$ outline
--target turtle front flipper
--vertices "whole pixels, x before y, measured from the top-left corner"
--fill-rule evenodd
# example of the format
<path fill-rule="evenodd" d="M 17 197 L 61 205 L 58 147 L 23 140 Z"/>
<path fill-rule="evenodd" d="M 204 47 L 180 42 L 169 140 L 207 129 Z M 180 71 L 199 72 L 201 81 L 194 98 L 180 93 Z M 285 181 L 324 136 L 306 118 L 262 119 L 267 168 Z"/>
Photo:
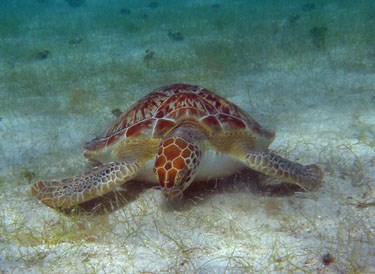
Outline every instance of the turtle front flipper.
<path fill-rule="evenodd" d="M 314 164 L 308 165 L 303 165 L 286 159 L 276 154 L 271 151 L 267 151 L 263 152 L 247 152 L 245 163 L 252 169 L 265 174 L 269 176 L 279 180 L 284 183 L 287 183 L 297 185 L 305 190 L 309 190 L 313 189 L 321 183 L 323 179 L 323 173 L 319 166 Z"/>
<path fill-rule="evenodd" d="M 93 170 L 82 175 L 67 179 L 47 181 L 37 181 L 31 188 L 32 195 L 48 206 L 54 208 L 69 208 L 107 193 L 113 190 L 118 186 L 121 185 L 135 177 L 139 171 L 140 165 L 138 161 L 120 161 L 122 162 L 111 163 L 94 168 Z"/>

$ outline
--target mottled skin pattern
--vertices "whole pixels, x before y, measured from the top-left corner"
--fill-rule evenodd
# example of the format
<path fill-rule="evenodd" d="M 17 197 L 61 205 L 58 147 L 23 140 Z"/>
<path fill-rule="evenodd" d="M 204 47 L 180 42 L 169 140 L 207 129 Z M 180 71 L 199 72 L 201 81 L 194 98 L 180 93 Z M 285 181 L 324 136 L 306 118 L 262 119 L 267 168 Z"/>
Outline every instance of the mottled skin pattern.
<path fill-rule="evenodd" d="M 175 84 L 158 89 L 143 98 L 125 112 L 100 136 L 85 145 L 84 156 L 98 166 L 87 173 L 71 178 L 47 181 L 37 181 L 31 188 L 32 194 L 46 205 L 55 208 L 70 208 L 105 194 L 133 179 L 159 183 L 160 187 L 168 200 L 182 195 L 183 191 L 195 180 L 202 181 L 227 176 L 247 167 L 289 184 L 297 185 L 306 190 L 312 189 L 321 183 L 324 174 L 317 165 L 302 165 L 283 158 L 267 148 L 276 135 L 272 132 L 264 129 L 239 107 L 201 87 L 183 84 Z"/>

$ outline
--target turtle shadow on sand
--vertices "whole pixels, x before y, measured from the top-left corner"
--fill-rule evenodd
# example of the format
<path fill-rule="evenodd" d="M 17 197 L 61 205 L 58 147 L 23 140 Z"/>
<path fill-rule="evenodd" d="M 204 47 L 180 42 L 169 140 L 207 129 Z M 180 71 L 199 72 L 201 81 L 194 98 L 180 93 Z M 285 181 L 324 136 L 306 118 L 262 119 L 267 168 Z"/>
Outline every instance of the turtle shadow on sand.
<path fill-rule="evenodd" d="M 250 198 L 251 193 L 252 194 L 263 196 L 284 197 L 293 195 L 297 192 L 304 192 L 305 190 L 301 186 L 293 185 L 276 180 L 270 178 L 259 172 L 251 170 L 245 168 L 237 173 L 228 177 L 200 182 L 198 181 L 193 183 L 189 188 L 185 190 L 183 194 L 179 199 L 175 199 L 171 201 L 164 200 L 163 205 L 163 209 L 171 211 L 185 211 L 191 209 L 191 208 L 207 202 L 211 196 L 223 193 L 248 193 Z"/>
<path fill-rule="evenodd" d="M 87 201 L 69 208 L 54 208 L 67 215 L 77 215 L 81 214 L 92 215 L 98 215 L 109 214 L 116 211 L 120 209 L 129 203 L 135 200 L 145 191 L 153 187 L 148 183 L 133 181 L 103 195 Z"/>
<path fill-rule="evenodd" d="M 236 193 L 245 191 L 251 194 L 279 197 L 289 196 L 293 195 L 297 192 L 304 191 L 301 187 L 270 180 L 269 178 L 258 172 L 245 169 L 234 175 L 228 177 L 200 182 L 194 182 L 189 188 L 185 190 L 182 196 L 176 199 L 169 201 L 164 198 L 161 204 L 163 209 L 167 211 L 185 211 L 208 201 L 210 196 L 222 193 Z M 97 216 L 99 215 L 110 214 L 124 207 L 128 204 L 138 199 L 140 195 L 147 190 L 153 188 L 160 188 L 152 184 L 138 181 L 132 181 L 117 189 L 106 194 L 70 208 L 66 209 L 59 209 L 57 210 L 69 216 L 81 214 Z"/>

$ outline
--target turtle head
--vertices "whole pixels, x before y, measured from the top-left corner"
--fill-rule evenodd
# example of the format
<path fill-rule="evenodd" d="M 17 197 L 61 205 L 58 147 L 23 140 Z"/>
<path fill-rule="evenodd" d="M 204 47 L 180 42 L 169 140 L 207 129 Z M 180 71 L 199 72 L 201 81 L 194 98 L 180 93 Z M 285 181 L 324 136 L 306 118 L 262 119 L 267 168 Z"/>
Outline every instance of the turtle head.
<path fill-rule="evenodd" d="M 195 145 L 178 136 L 173 136 L 163 140 L 160 146 L 156 157 L 154 169 L 155 175 L 157 176 L 161 189 L 169 201 L 181 195 L 184 190 L 192 183 L 197 172 L 197 168 L 200 162 L 201 152 L 199 148 Z"/>

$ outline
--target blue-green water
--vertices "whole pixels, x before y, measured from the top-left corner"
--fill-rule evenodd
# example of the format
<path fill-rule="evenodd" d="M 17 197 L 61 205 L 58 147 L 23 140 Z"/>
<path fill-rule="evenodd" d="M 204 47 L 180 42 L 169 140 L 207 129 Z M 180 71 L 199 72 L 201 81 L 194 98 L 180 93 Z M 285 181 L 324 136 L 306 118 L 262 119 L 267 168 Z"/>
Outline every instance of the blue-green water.
<path fill-rule="evenodd" d="M 375 118 L 375 1 L 128 1 L 2 0 L 0 7 L 0 273 L 228 273 L 368 273 L 375 272 L 374 259 Z M 82 145 L 102 132 L 114 118 L 115 109 L 123 110 L 157 87 L 178 82 L 201 85 L 227 98 L 241 107 L 263 125 L 276 131 L 277 136 L 270 148 L 284 156 L 302 163 L 318 163 L 325 172 L 325 181 L 316 191 L 286 195 L 253 189 L 254 179 L 243 174 L 224 180 L 226 187 L 210 190 L 210 194 L 197 192 L 194 198 L 186 198 L 181 208 L 168 208 L 158 188 L 151 188 L 115 212 L 102 216 L 66 216 L 42 205 L 30 195 L 29 189 L 33 181 L 43 178 L 63 178 L 82 173 L 87 167 L 82 155 Z"/>

